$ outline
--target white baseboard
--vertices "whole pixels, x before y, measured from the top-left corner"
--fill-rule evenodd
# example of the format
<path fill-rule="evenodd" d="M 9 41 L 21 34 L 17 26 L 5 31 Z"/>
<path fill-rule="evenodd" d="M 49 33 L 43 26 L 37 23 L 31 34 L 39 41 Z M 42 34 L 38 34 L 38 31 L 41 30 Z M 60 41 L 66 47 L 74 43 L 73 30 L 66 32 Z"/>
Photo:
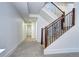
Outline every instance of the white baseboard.
<path fill-rule="evenodd" d="M 48 50 L 44 50 L 44 54 L 46 55 L 51 54 L 55 54 L 66 53 L 79 52 L 79 48 L 67 48 L 65 49 L 56 49 Z"/>
<path fill-rule="evenodd" d="M 8 57 L 14 52 L 18 45 L 24 41 L 25 40 L 21 40 L 20 42 L 9 51 L 4 55 L 4 57 Z"/>

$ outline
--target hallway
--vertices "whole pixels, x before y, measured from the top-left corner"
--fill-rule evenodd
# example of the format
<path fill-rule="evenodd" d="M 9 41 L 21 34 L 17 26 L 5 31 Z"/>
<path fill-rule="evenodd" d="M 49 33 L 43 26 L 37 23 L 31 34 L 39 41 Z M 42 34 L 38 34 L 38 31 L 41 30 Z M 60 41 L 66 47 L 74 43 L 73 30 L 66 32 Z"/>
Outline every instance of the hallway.
<path fill-rule="evenodd" d="M 26 40 L 22 42 L 16 49 L 10 56 L 11 57 L 41 57 L 45 54 L 43 54 L 43 49 L 40 44 L 41 43 L 39 43 L 35 41 L 28 41 Z"/>

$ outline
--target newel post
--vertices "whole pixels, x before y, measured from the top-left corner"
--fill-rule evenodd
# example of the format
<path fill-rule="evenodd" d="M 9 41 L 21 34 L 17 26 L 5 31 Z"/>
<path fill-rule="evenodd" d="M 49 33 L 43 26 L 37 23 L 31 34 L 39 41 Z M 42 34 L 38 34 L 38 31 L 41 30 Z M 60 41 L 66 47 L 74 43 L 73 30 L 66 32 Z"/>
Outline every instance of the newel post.
<path fill-rule="evenodd" d="M 72 26 L 75 25 L 75 8 L 73 8 L 72 12 L 73 10 L 72 17 Z"/>
<path fill-rule="evenodd" d="M 49 29 L 45 28 L 45 49 L 47 47 L 48 43 L 48 30 Z"/>
<path fill-rule="evenodd" d="M 43 43 L 43 28 L 41 28 L 41 46 Z"/>
<path fill-rule="evenodd" d="M 65 13 L 64 11 L 62 15 L 61 18 L 62 16 L 61 23 L 61 28 L 62 30 L 64 25 L 65 19 Z"/>

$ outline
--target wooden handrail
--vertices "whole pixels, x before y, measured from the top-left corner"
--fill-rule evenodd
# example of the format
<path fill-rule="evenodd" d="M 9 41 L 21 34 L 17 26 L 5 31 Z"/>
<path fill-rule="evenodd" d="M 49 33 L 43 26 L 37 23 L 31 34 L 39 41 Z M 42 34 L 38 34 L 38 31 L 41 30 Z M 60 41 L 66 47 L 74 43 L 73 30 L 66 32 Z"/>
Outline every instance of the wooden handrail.
<path fill-rule="evenodd" d="M 54 6 L 58 8 L 62 13 L 64 13 L 59 7 L 52 2 L 51 2 Z"/>
<path fill-rule="evenodd" d="M 62 17 L 63 16 L 61 16 L 51 23 L 44 27 L 48 28 L 52 26 L 58 19 L 63 19 L 64 18 L 73 11 L 73 10 L 69 12 L 69 13 Z"/>

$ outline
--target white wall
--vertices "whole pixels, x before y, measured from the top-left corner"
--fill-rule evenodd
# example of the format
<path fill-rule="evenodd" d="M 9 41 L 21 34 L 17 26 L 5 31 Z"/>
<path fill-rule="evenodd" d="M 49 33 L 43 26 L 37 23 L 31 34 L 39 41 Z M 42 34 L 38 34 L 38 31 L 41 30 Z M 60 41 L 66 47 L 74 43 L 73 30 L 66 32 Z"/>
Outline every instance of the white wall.
<path fill-rule="evenodd" d="M 79 28 L 79 3 L 77 3 L 79 2 L 75 3 L 75 22 L 77 27 Z"/>
<path fill-rule="evenodd" d="M 72 11 L 73 7 L 74 9 L 74 4 L 67 4 L 67 8 L 65 12 L 68 13 L 71 11 Z"/>
<path fill-rule="evenodd" d="M 36 28 L 36 22 L 32 22 L 32 38 L 36 40 L 36 31 L 37 33 Z"/>
<path fill-rule="evenodd" d="M 41 28 L 43 28 L 50 23 L 48 22 L 43 18 L 40 16 L 38 16 L 37 21 L 36 25 L 37 23 L 37 41 L 40 42 L 41 42 Z"/>
<path fill-rule="evenodd" d="M 23 22 L 23 39 L 26 39 L 26 23 Z"/>
<path fill-rule="evenodd" d="M 4 52 L 0 54 L 0 56 L 5 56 L 15 48 L 23 39 L 23 28 L 22 30 L 23 26 L 23 21 L 12 7 L 12 5 L 11 7 L 9 3 L 0 3 L 0 48 L 4 48 L 6 50 Z"/>

